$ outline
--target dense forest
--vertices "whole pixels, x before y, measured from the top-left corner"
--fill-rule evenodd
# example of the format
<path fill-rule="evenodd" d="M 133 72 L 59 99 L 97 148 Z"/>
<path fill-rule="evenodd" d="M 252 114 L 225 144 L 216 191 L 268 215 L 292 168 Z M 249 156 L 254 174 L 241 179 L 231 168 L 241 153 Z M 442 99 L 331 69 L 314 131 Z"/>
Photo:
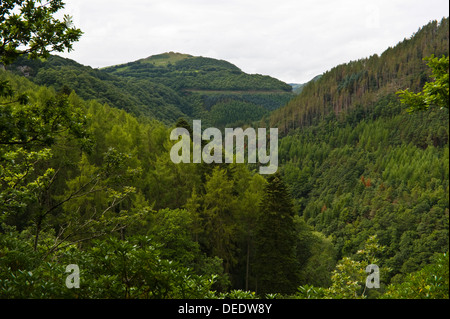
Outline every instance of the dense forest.
<path fill-rule="evenodd" d="M 279 298 L 299 299 L 378 298 L 448 298 L 449 193 L 448 34 L 448 19 L 430 22 L 410 38 L 376 56 L 340 65 L 307 83 L 295 97 L 290 86 L 273 78 L 247 74 L 226 61 L 168 53 L 98 71 L 63 58 L 28 51 L 20 59 L 10 47 L 0 47 L 0 55 L 6 68 L 0 70 L 0 298 L 150 298 L 154 299 Z M 174 142 L 168 137 L 175 126 L 190 129 L 193 117 L 222 128 L 230 124 L 278 127 L 283 136 L 279 141 L 279 171 L 272 175 L 258 175 L 258 164 L 173 164 L 169 154 Z M 436 55 L 447 79 L 443 89 L 430 94 L 446 94 L 447 105 L 411 112 L 398 92 L 408 88 L 417 93 L 435 80 L 432 65 L 422 59 Z M 366 266 L 375 264 L 379 267 L 380 288 L 366 288 Z M 67 284 L 68 265 L 76 265 L 80 271 L 80 286 L 71 290 Z M 72 28 L 59 36 L 77 40 Z"/>

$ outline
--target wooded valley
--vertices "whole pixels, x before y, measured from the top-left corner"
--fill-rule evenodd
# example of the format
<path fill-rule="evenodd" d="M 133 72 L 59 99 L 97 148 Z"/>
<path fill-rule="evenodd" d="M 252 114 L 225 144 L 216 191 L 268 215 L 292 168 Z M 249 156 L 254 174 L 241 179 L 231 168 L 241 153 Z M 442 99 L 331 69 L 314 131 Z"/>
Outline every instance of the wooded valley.
<path fill-rule="evenodd" d="M 227 61 L 172 52 L 98 70 L 58 56 L 27 52 L 19 56 L 0 44 L 0 54 L 4 68 L 0 70 L 0 298 L 69 298 L 234 299 L 277 298 L 284 299 L 417 298 L 448 299 L 449 195 L 448 18 L 431 22 L 384 53 L 337 66 L 303 86 L 300 94 L 294 94 L 290 85 L 268 76 L 245 73 Z M 169 139 L 171 129 L 182 126 L 190 130 L 194 119 L 213 127 L 277 127 L 280 133 L 278 173 L 266 176 L 258 173 L 258 164 L 173 164 L 169 154 L 174 142 Z M 432 65 L 440 65 L 445 85 L 434 90 L 430 96 L 443 96 L 447 103 L 414 110 L 400 91 L 420 92 L 430 83 L 439 83 Z M 80 288 L 66 288 L 66 266 L 76 264 L 80 270 Z M 366 288 L 366 266 L 376 264 L 380 270 L 380 288 Z M 75 39 L 73 30 L 64 36 Z"/>

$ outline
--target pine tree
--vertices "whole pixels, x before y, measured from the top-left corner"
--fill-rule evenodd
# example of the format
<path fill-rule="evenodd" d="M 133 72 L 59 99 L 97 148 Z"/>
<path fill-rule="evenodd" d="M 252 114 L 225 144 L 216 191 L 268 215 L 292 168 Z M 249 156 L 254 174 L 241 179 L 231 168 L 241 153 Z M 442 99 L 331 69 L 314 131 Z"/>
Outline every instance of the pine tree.
<path fill-rule="evenodd" d="M 269 177 L 261 205 L 261 213 L 258 218 L 255 243 L 256 250 L 255 265 L 254 267 L 257 280 L 257 293 L 261 294 L 274 293 L 278 293 L 287 294 L 295 292 L 298 285 L 298 269 L 295 254 L 295 247 L 296 241 L 293 206 L 287 189 L 279 174 L 279 172 Z"/>

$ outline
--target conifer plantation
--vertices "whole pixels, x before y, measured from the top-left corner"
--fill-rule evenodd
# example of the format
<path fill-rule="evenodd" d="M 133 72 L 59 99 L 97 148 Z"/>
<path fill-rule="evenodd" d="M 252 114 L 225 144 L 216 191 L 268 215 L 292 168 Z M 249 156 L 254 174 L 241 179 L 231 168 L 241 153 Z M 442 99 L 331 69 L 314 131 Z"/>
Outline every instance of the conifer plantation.
<path fill-rule="evenodd" d="M 82 37 L 82 31 L 54 15 L 64 5 L 55 0 L 47 2 L 11 0 L 0 2 L 0 236 L 0 299 L 269 299 L 402 299 L 448 299 L 449 199 L 449 51 L 449 20 L 433 21 L 381 54 L 338 65 L 303 86 L 297 95 L 288 84 L 268 76 L 248 74 L 226 61 L 171 52 L 97 70 L 54 54 L 68 50 Z M 201 119 L 204 126 L 279 128 L 279 166 L 276 174 L 261 176 L 256 163 L 173 163 L 169 154 L 174 143 L 169 134 L 177 126 L 191 131 L 194 119 Z M 366 287 L 366 267 L 372 264 L 379 266 L 380 288 Z M 80 287 L 68 289 L 66 266 L 77 265 L 80 270 Z M 12 15 L 12 8 L 23 8 L 23 15 Z"/>

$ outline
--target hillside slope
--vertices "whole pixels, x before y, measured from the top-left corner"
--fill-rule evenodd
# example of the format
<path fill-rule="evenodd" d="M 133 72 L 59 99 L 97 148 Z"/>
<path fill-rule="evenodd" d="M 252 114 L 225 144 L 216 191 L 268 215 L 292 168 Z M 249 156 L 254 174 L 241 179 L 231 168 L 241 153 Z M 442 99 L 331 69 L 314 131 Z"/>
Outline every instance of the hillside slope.
<path fill-rule="evenodd" d="M 23 57 L 10 67 L 10 70 L 26 76 L 39 85 L 51 86 L 58 90 L 73 90 L 84 99 L 92 99 L 126 111 L 138 116 L 151 117 L 162 121 L 167 124 L 172 124 L 181 117 L 188 119 L 200 119 L 213 126 L 243 125 L 259 120 L 273 110 L 285 104 L 293 97 L 292 88 L 288 84 L 268 76 L 246 74 L 237 67 L 227 61 L 170 52 L 153 56 L 126 64 L 97 69 L 82 65 L 74 61 L 56 56 L 52 56 L 46 61 L 31 61 Z"/>
<path fill-rule="evenodd" d="M 302 92 L 285 106 L 276 111 L 271 115 L 270 122 L 271 127 L 278 127 L 282 133 L 286 134 L 291 130 L 311 125 L 329 116 L 345 117 L 346 113 L 358 108 L 365 109 L 371 108 L 381 96 L 396 92 L 397 90 L 409 88 L 414 91 L 418 91 L 428 79 L 429 71 L 423 58 L 432 55 L 439 56 L 443 54 L 448 54 L 449 26 L 449 21 L 447 17 L 439 21 L 434 21 L 423 27 L 410 38 L 403 41 L 394 47 L 388 49 L 379 56 L 375 54 L 368 58 L 362 59 L 337 66 L 326 72 L 316 81 L 312 81 L 302 88 Z"/>
<path fill-rule="evenodd" d="M 338 66 L 327 72 L 318 80 L 305 86 L 303 92 L 285 107 L 274 112 L 271 119 L 274 126 L 278 125 L 286 135 L 280 141 L 279 155 L 282 173 L 289 186 L 296 205 L 297 213 L 311 226 L 331 239 L 340 259 L 345 256 L 357 258 L 357 251 L 363 249 L 365 240 L 376 234 L 379 244 L 385 247 L 383 253 L 376 256 L 383 283 L 401 282 L 410 273 L 418 270 L 431 262 L 435 254 L 448 252 L 449 246 L 449 111 L 445 108 L 431 107 L 428 111 L 409 114 L 396 96 L 395 91 L 409 87 L 417 92 L 429 78 L 430 71 L 421 57 L 448 55 L 448 17 L 439 23 L 433 22 L 423 27 L 413 37 L 386 51 L 381 55 Z M 310 264 L 305 270 L 310 275 L 316 265 Z"/>
<path fill-rule="evenodd" d="M 124 110 L 137 116 L 152 117 L 167 123 L 173 122 L 180 117 L 186 116 L 186 112 L 189 112 L 189 104 L 173 90 L 166 86 L 155 82 L 144 80 L 127 80 L 78 63 L 72 60 L 56 56 L 52 56 L 45 61 L 31 60 L 24 57 L 9 67 L 11 71 L 26 76 L 37 84 L 52 87 L 59 91 L 63 90 L 68 91 L 74 90 L 79 96 L 86 100 L 96 100 L 101 103 L 106 103 L 114 107 Z"/>
<path fill-rule="evenodd" d="M 236 66 L 226 61 L 203 57 L 197 57 L 185 54 L 169 52 L 121 65 L 112 66 L 101 70 L 128 80 L 150 80 L 164 85 L 174 90 L 186 100 L 192 108 L 186 115 L 203 120 L 211 125 L 219 127 L 244 125 L 259 120 L 270 112 L 286 104 L 293 96 L 292 87 L 281 81 L 271 77 L 258 74 L 248 74 L 243 72 Z"/>
<path fill-rule="evenodd" d="M 226 61 L 203 57 L 196 57 L 184 54 L 170 52 L 150 57 L 122 65 L 118 65 L 101 69 L 105 72 L 123 77 L 132 78 L 151 79 L 159 83 L 162 83 L 174 89 L 181 90 L 244 91 L 260 91 L 291 92 L 292 88 L 288 84 L 268 76 L 246 74 L 234 65 Z"/>

